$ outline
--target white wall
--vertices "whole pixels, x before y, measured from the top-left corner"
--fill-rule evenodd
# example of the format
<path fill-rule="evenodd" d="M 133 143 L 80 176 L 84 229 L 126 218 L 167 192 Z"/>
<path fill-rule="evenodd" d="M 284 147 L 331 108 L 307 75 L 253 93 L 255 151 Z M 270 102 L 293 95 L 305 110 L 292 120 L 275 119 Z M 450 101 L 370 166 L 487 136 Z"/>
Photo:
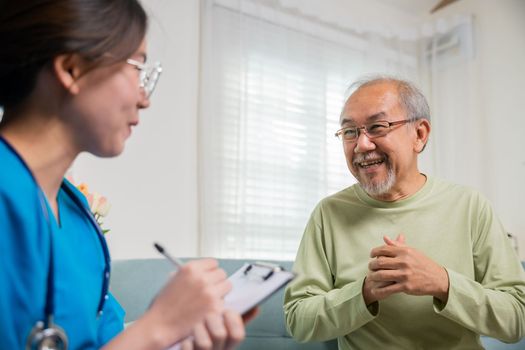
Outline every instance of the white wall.
<path fill-rule="evenodd" d="M 152 106 L 141 114 L 140 125 L 134 130 L 123 154 L 115 159 L 98 159 L 89 155 L 81 155 L 72 169 L 76 179 L 87 182 L 91 189 L 107 196 L 112 206 L 103 226 L 112 230 L 107 236 L 113 259 L 159 256 L 152 248 L 152 241 L 162 242 L 176 256 L 193 256 L 197 254 L 197 145 L 197 107 L 199 54 L 199 0 L 143 0 L 144 5 L 150 14 L 150 29 L 148 35 L 150 61 L 159 60 L 163 63 L 164 69 L 157 88 L 152 97 Z"/>
<path fill-rule="evenodd" d="M 483 169 L 486 173 L 482 174 L 484 186 L 480 189 L 492 202 L 499 216 L 507 230 L 518 236 L 521 258 L 525 261 L 525 213 L 523 201 L 525 200 L 525 119 L 524 115 L 525 103 L 525 0 L 461 0 L 435 13 L 432 18 L 446 17 L 458 13 L 473 13 L 475 29 L 475 52 L 474 73 L 478 97 L 479 121 L 488 126 L 479 149 L 483 151 L 482 157 L 484 164 Z M 472 179 L 472 184 L 476 184 L 478 179 Z"/>

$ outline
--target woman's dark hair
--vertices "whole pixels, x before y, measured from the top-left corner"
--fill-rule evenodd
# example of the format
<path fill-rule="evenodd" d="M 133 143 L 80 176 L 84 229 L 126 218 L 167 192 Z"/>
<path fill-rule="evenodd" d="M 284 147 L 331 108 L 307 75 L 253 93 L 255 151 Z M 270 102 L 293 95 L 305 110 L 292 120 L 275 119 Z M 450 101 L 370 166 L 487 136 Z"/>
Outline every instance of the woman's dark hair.
<path fill-rule="evenodd" d="M 147 15 L 138 0 L 0 0 L 0 105 L 6 109 L 23 101 L 33 90 L 37 76 L 43 67 L 51 62 L 58 55 L 72 53 L 76 53 L 88 61 L 90 66 L 109 65 L 130 57 L 140 45 L 145 35 L 147 26 Z"/>

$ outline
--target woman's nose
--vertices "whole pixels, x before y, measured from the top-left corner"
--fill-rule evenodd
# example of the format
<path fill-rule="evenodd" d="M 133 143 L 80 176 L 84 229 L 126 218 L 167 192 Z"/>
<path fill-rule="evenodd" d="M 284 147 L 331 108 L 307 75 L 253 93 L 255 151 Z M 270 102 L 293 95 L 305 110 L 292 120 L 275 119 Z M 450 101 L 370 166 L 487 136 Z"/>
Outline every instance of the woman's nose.
<path fill-rule="evenodd" d="M 149 107 L 150 106 L 150 102 L 149 98 L 146 93 L 143 87 L 140 90 L 140 94 L 138 104 L 138 108 L 141 109 L 145 109 Z"/>

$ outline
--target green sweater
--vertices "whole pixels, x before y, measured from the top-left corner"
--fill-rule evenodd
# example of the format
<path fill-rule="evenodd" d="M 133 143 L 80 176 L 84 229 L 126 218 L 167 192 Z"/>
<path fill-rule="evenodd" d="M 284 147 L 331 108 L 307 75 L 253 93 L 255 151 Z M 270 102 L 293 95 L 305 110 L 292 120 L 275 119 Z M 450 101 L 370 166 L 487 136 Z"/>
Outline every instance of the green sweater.
<path fill-rule="evenodd" d="M 338 339 L 339 349 L 482 349 L 478 334 L 491 336 L 506 342 L 515 342 L 525 335 L 525 274 L 500 222 L 486 199 L 473 190 L 429 177 L 423 188 L 409 198 L 394 202 L 384 202 L 372 199 L 356 184 L 321 201 L 314 210 L 308 223 L 298 251 L 294 269 L 299 276 L 286 288 L 284 306 L 287 325 L 292 335 L 300 341 Z M 372 248 L 383 245 L 382 236 L 387 235 L 394 238 L 400 233 L 404 233 L 407 245 L 419 250 L 447 269 L 450 281 L 449 296 L 446 306 L 429 296 L 412 296 L 404 294 L 395 294 L 368 307 L 363 303 L 362 288 Z"/>

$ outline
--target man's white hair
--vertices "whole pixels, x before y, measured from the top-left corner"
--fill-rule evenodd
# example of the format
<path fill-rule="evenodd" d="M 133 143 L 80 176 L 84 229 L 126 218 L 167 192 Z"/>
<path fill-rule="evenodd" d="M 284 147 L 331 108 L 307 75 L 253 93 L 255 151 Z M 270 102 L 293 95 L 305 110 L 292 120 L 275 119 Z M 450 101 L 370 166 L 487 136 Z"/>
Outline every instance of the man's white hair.
<path fill-rule="evenodd" d="M 351 84 L 347 91 L 349 97 L 346 99 L 345 104 L 352 95 L 359 90 L 365 87 L 383 83 L 393 83 L 397 88 L 400 103 L 407 113 L 407 119 L 414 121 L 420 119 L 426 119 L 430 122 L 430 110 L 426 99 L 419 89 L 412 83 L 406 80 L 394 76 L 384 75 L 375 75 L 373 76 L 365 77 Z M 341 115 L 341 117 L 344 110 L 344 105 Z"/>

